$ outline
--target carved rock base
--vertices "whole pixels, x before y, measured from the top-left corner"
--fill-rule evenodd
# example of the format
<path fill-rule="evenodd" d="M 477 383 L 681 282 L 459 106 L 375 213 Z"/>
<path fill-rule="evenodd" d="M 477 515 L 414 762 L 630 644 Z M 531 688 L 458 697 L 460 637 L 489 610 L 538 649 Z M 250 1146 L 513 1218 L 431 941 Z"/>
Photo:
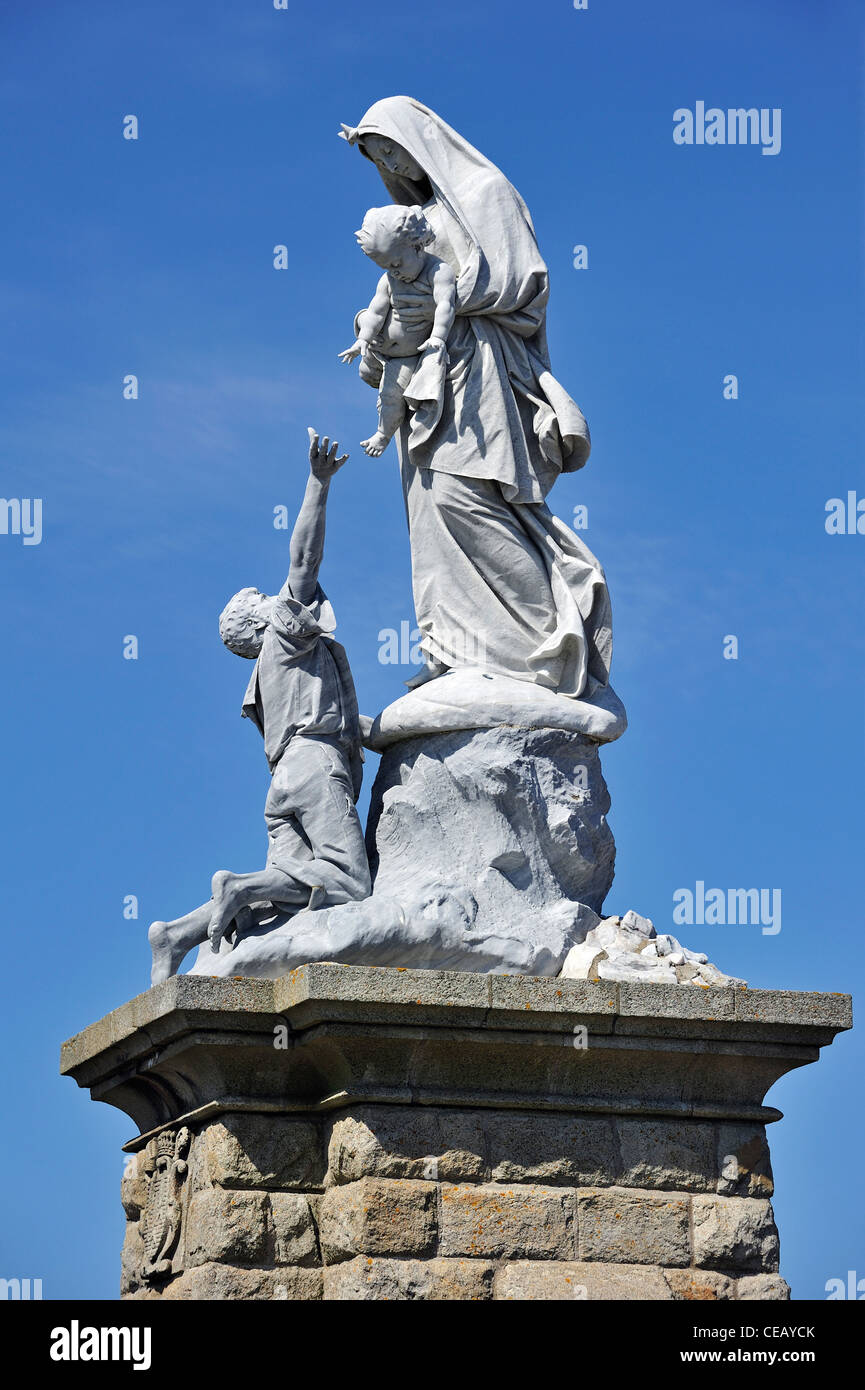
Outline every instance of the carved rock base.
<path fill-rule="evenodd" d="M 197 975 L 248 976 L 274 979 L 311 960 L 445 970 L 557 976 L 569 952 L 594 927 L 614 874 L 615 844 L 606 817 L 611 802 L 601 769 L 597 742 L 582 734 L 558 729 L 497 727 L 434 733 L 393 743 L 385 749 L 372 791 L 367 837 L 374 893 L 365 900 L 301 913 L 286 921 L 277 916 L 216 957 L 203 945 L 191 972 Z"/>

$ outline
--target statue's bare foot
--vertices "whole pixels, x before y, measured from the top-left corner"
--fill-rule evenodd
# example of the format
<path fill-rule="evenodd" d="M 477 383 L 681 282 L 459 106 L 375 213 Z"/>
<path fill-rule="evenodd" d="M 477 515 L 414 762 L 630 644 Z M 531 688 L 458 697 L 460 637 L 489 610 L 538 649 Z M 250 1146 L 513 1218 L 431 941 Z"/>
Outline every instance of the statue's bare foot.
<path fill-rule="evenodd" d="M 183 949 L 173 948 L 169 922 L 154 921 L 148 931 L 148 939 L 153 955 L 151 975 L 151 985 L 154 986 L 175 975 L 188 950 L 188 946 L 184 946 Z"/>
<path fill-rule="evenodd" d="M 368 439 L 361 442 L 361 446 L 369 457 L 377 457 L 381 455 L 389 442 L 388 437 L 380 431 L 378 431 Z"/>
<path fill-rule="evenodd" d="M 413 690 L 446 673 L 449 668 L 435 661 L 431 662 L 427 661 L 415 676 L 405 682 L 407 689 Z"/>

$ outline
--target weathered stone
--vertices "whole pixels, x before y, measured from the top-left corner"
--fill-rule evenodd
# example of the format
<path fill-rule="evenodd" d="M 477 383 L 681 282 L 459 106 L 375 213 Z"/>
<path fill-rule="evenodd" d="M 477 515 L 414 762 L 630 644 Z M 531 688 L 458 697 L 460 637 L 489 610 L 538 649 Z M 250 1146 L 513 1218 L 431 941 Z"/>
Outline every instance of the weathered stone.
<path fill-rule="evenodd" d="M 302 1194 L 272 1192 L 269 1196 L 274 1258 L 277 1264 L 303 1266 L 320 1264 L 318 1242 L 313 1207 L 309 1198 Z"/>
<path fill-rule="evenodd" d="M 672 1293 L 673 1298 L 678 1301 L 724 1301 L 736 1299 L 737 1295 L 735 1282 L 726 1276 L 714 1272 L 692 1269 L 672 1269 L 664 1271 L 664 1277 Z"/>
<path fill-rule="evenodd" d="M 324 1298 L 333 1301 L 356 1300 L 456 1301 L 465 1300 L 473 1301 L 486 1300 L 491 1297 L 494 1266 L 481 1260 L 436 1258 L 427 1260 L 405 1260 L 381 1258 L 357 1257 L 349 1261 L 327 1267 L 324 1271 Z"/>
<path fill-rule="evenodd" d="M 736 989 L 699 989 L 692 986 L 685 988 L 678 985 L 650 985 L 638 982 L 618 983 L 618 1011 L 623 1018 L 657 1018 L 667 1020 L 703 1020 L 710 1022 L 734 1019 Z"/>
<path fill-rule="evenodd" d="M 743 1300 L 784 1301 L 790 1300 L 790 1288 L 786 1281 L 778 1275 L 770 1274 L 762 1274 L 740 1278 L 737 1282 L 738 1299 Z"/>
<path fill-rule="evenodd" d="M 367 1176 L 451 1181 L 480 1180 L 487 1176 L 483 1124 L 480 1116 L 461 1111 L 431 1108 L 421 1110 L 402 1107 L 364 1107 L 351 1116 L 338 1119 L 332 1127 L 328 1151 L 328 1182 L 347 1183 Z"/>
<path fill-rule="evenodd" d="M 269 1260 L 269 1213 L 267 1193 L 214 1190 L 195 1193 L 187 1207 L 185 1245 L 187 1267 L 215 1261 L 252 1265 Z"/>
<path fill-rule="evenodd" d="M 127 1223 L 126 1232 L 121 1254 L 121 1279 L 120 1286 L 122 1295 L 127 1295 L 144 1286 L 142 1274 L 146 1256 L 145 1246 L 138 1223 L 133 1221 Z"/>
<path fill-rule="evenodd" d="M 772 1185 L 763 1126 L 778 1113 L 761 1103 L 770 1084 L 812 1058 L 849 1016 L 848 1000 L 811 995 L 761 995 L 735 1020 L 739 991 L 323 965 L 307 966 L 276 982 L 178 977 L 133 1001 L 67 1045 L 64 1066 L 95 1095 L 129 1112 L 143 1136 L 195 1132 L 182 1185 L 153 1200 L 153 1178 L 147 1182 L 154 1234 L 167 1197 L 183 1215 L 170 1267 L 145 1284 L 140 1222 L 130 1221 L 123 1261 L 123 1297 L 134 1299 L 170 1297 L 317 1297 L 313 1209 L 326 1182 L 323 1227 L 331 1226 L 333 1270 L 363 1257 L 382 1263 L 381 1287 L 426 1297 L 483 1296 L 448 1291 L 448 1280 L 427 1285 L 436 1258 L 465 1264 L 474 1280 L 496 1260 L 567 1266 L 592 1298 L 728 1298 L 728 1276 L 742 1299 L 784 1299 L 787 1286 L 776 1277 L 777 1241 L 767 1197 Z M 553 1288 L 559 1272 L 510 1274 L 505 1297 L 541 1298 L 544 1279 Z M 131 1216 L 143 1210 L 140 1160 L 127 1165 L 122 1196 Z M 304 1167 L 314 1130 L 331 1139 L 331 1169 Z M 277 1096 L 298 1111 L 274 1116 L 230 1110 L 240 1096 L 264 1112 Z M 291 1047 L 273 1048 L 276 1022 L 288 1024 Z M 390 1264 L 424 1265 L 400 1285 Z M 589 1048 L 575 1047 L 575 1026 L 588 1020 Z M 687 1249 L 690 1209 L 697 1254 Z M 668 1282 L 661 1270 L 685 1272 Z"/>
<path fill-rule="evenodd" d="M 147 1180 L 143 1171 L 143 1152 L 130 1155 L 125 1165 L 121 1182 L 121 1201 L 128 1220 L 134 1222 L 139 1220 L 146 1204 L 147 1192 Z"/>
<path fill-rule="evenodd" d="M 724 1123 L 718 1126 L 717 1157 L 718 1178 L 716 1188 L 718 1194 L 771 1198 L 774 1187 L 768 1144 L 764 1126 L 756 1124 L 736 1124 Z"/>
<path fill-rule="evenodd" d="M 781 990 L 737 990 L 735 996 L 736 1017 L 739 1022 L 753 1021 L 763 1024 L 782 1024 L 805 1029 L 812 1027 L 835 1031 L 852 1027 L 852 1002 L 850 994 Z"/>
<path fill-rule="evenodd" d="M 271 1270 L 252 1268 L 243 1268 L 221 1263 L 205 1263 L 188 1270 L 166 1287 L 163 1297 L 170 1300 L 225 1301 L 288 1299 L 300 1301 L 321 1299 L 321 1271 L 309 1269 L 289 1269 Z"/>
<path fill-rule="evenodd" d="M 779 1243 L 770 1201 L 753 1198 L 694 1196 L 692 1210 L 694 1264 L 740 1274 L 745 1271 L 761 1272 L 776 1272 L 778 1267 Z"/>
<path fill-rule="evenodd" d="M 250 1105 L 281 1095 L 324 1099 L 344 1090 L 353 1103 L 372 1093 L 380 1100 L 470 1108 L 515 1102 L 524 1107 L 542 1093 L 545 1108 L 569 1109 L 577 1096 L 586 1112 L 620 1099 L 623 1113 L 681 1109 L 696 1117 L 707 1111 L 714 1119 L 772 1118 L 758 1113 L 768 1086 L 803 1060 L 801 1040 L 814 1047 L 830 1042 L 837 999 L 811 995 L 801 1025 L 732 1021 L 736 990 L 539 980 L 549 990 L 522 991 L 524 1004 L 517 1009 L 514 981 L 477 975 L 311 964 L 276 982 L 174 977 L 73 1039 L 64 1049 L 64 1068 L 102 1099 L 126 1109 L 142 1132 L 179 1119 L 174 1096 L 178 1070 L 184 1077 L 184 1113 L 223 1104 L 241 1088 Z M 576 1049 L 572 1033 L 590 1011 L 592 1035 L 604 1028 L 604 1045 Z M 274 1025 L 282 1021 L 290 1027 L 293 1045 L 284 1051 L 273 1047 Z M 413 1030 L 407 1047 L 393 1030 L 404 1025 Z M 825 1021 L 819 1009 L 827 999 Z"/>
<path fill-rule="evenodd" d="M 494 1297 L 498 1300 L 518 1300 L 522 1301 L 543 1300 L 583 1300 L 587 1298 L 586 1286 L 575 1273 L 583 1267 L 572 1262 L 539 1260 L 509 1262 L 497 1272 L 494 1284 Z"/>
<path fill-rule="evenodd" d="M 441 1192 L 439 1252 L 446 1256 L 466 1256 L 478 1258 L 527 1257 L 541 1259 L 567 1259 L 574 1251 L 574 1195 L 570 1190 L 537 1186 L 512 1187 L 489 1184 L 472 1186 L 442 1185 Z"/>
<path fill-rule="evenodd" d="M 669 1301 L 673 1296 L 659 1269 L 643 1265 L 604 1264 L 587 1262 L 515 1261 L 497 1271 L 494 1287 L 496 1300 Z"/>
<path fill-rule="evenodd" d="M 620 1184 L 627 1187 L 684 1191 L 711 1191 L 715 1184 L 716 1146 L 713 1127 L 704 1123 L 680 1120 L 621 1118 L 618 1122 L 622 1164 Z"/>
<path fill-rule="evenodd" d="M 674 969 L 659 959 L 645 958 L 641 955 L 626 953 L 614 957 L 606 954 L 597 960 L 597 978 L 602 981 L 626 983 L 632 981 L 645 983 L 677 985 L 679 983 Z"/>
<path fill-rule="evenodd" d="M 609 1033 L 613 1031 L 617 1002 L 617 986 L 584 980 L 551 979 L 516 975 L 492 975 L 489 980 L 490 1012 L 485 1022 L 488 1027 L 506 1027 L 512 1022 L 522 1030 L 546 1029 L 553 1020 L 571 1030 L 574 1024 L 586 1024 L 593 1033 Z"/>
<path fill-rule="evenodd" d="M 492 1181 L 499 1183 L 523 1182 L 548 1185 L 591 1186 L 607 1185 L 616 1181 L 617 1164 L 613 1123 L 605 1117 L 566 1116 L 504 1112 L 493 1112 L 485 1122 Z"/>
<path fill-rule="evenodd" d="M 670 1267 L 687 1266 L 690 1262 L 688 1197 L 682 1196 L 639 1193 L 623 1188 L 578 1192 L 578 1218 L 579 1254 L 582 1260 L 616 1263 L 656 1264 Z"/>
<path fill-rule="evenodd" d="M 272 1278 L 272 1299 L 280 1301 L 312 1301 L 321 1300 L 323 1295 L 322 1276 L 321 1269 L 294 1267 L 283 1267 L 274 1271 Z"/>
<path fill-rule="evenodd" d="M 715 986 L 744 986 L 744 981 L 725 975 L 707 962 L 706 954 L 689 950 L 669 934 L 658 935 L 651 920 L 631 910 L 623 915 L 605 918 L 590 929 L 582 940 L 570 950 L 562 966 L 560 977 L 627 983 L 687 984 L 693 979 Z"/>
<path fill-rule="evenodd" d="M 499 727 L 463 729 L 404 738 L 385 747 L 372 792 L 367 834 L 375 897 L 390 896 L 397 902 L 416 901 L 418 884 L 439 888 L 439 903 L 431 902 L 401 931 L 395 926 L 393 963 L 556 977 L 571 946 L 598 920 L 597 914 L 612 881 L 615 846 L 606 817 L 610 802 L 595 741 L 579 733 L 547 728 L 516 728 L 503 721 Z M 501 681 L 480 683 L 498 689 Z M 415 692 L 424 701 L 429 692 Z"/>
<path fill-rule="evenodd" d="M 322 1185 L 325 1171 L 323 1147 L 317 1126 L 307 1120 L 273 1115 L 240 1113 L 227 1115 L 207 1127 L 204 1136 L 206 1174 L 212 1183 L 227 1188 L 280 1189 L 313 1189 Z"/>
<path fill-rule="evenodd" d="M 321 1202 L 319 1231 L 323 1259 L 328 1265 L 358 1255 L 421 1255 L 433 1253 L 436 1239 L 436 1209 L 437 1191 L 434 1183 L 408 1180 L 365 1178 L 347 1185 L 333 1187 L 326 1192 Z"/>

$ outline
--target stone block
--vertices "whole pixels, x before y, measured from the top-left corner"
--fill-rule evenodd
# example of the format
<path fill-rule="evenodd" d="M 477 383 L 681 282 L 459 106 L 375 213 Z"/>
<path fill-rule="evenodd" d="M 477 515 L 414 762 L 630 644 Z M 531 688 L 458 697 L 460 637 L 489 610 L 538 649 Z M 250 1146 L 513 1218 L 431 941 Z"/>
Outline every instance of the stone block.
<path fill-rule="evenodd" d="M 736 995 L 736 1021 L 791 1025 L 795 1027 L 818 1027 L 832 1030 L 847 1029 L 852 1026 L 852 1006 L 851 995 L 835 993 L 777 990 L 737 990 Z"/>
<path fill-rule="evenodd" d="M 253 1268 L 243 1268 L 221 1263 L 205 1263 L 190 1269 L 166 1286 L 163 1297 L 173 1301 L 189 1300 L 200 1301 L 267 1301 L 276 1299 L 298 1301 L 320 1300 L 322 1296 L 321 1270 L 308 1269 L 288 1269 L 272 1270 Z"/>
<path fill-rule="evenodd" d="M 673 1296 L 661 1270 L 645 1265 L 598 1264 L 587 1262 L 515 1261 L 500 1268 L 496 1275 L 493 1294 L 497 1300 L 524 1301 L 670 1301 Z"/>
<path fill-rule="evenodd" d="M 493 1111 L 485 1124 L 492 1182 L 501 1183 L 521 1183 L 601 1186 L 615 1182 L 618 1167 L 613 1122 L 605 1117 L 566 1116 Z"/>
<path fill-rule="evenodd" d="M 733 1196 L 772 1197 L 774 1186 L 768 1144 L 764 1126 L 757 1124 L 741 1124 L 723 1123 L 718 1126 L 717 1149 L 717 1180 L 716 1189 L 719 1194 Z"/>
<path fill-rule="evenodd" d="M 232 1191 L 213 1189 L 196 1193 L 189 1201 L 186 1216 L 185 1246 L 187 1267 L 220 1261 L 238 1265 L 264 1263 L 269 1261 L 269 1218 L 268 1195 L 264 1193 Z"/>
<path fill-rule="evenodd" d="M 762 1274 L 740 1278 L 737 1282 L 739 1300 L 786 1301 L 790 1299 L 790 1289 L 785 1280 L 778 1275 Z"/>
<path fill-rule="evenodd" d="M 320 1301 L 323 1296 L 322 1273 L 321 1269 L 294 1267 L 276 1269 L 272 1275 L 272 1298 L 277 1301 Z"/>
<path fill-rule="evenodd" d="M 439 1253 L 444 1256 L 463 1256 L 477 1258 L 503 1258 L 566 1259 L 574 1252 L 574 1195 L 571 1190 L 551 1187 L 487 1185 L 462 1186 L 444 1184 L 441 1189 Z"/>
<path fill-rule="evenodd" d="M 323 1145 L 317 1125 L 305 1119 L 254 1113 L 227 1114 L 208 1126 L 203 1136 L 205 1171 L 210 1182 L 225 1188 L 278 1189 L 316 1189 L 322 1186 L 325 1173 Z"/>
<path fill-rule="evenodd" d="M 664 1270 L 664 1277 L 675 1301 L 728 1301 L 737 1299 L 736 1282 L 720 1273 L 689 1268 Z"/>
<path fill-rule="evenodd" d="M 525 1301 L 552 1301 L 585 1300 L 587 1296 L 586 1284 L 577 1276 L 582 1266 L 567 1261 L 530 1260 L 508 1262 L 497 1271 L 494 1284 L 494 1296 L 496 1300 Z"/>
<path fill-rule="evenodd" d="M 327 1265 L 359 1255 L 419 1256 L 434 1253 L 437 1230 L 436 1213 L 437 1191 L 434 1183 L 408 1180 L 365 1178 L 346 1185 L 333 1187 L 326 1192 L 321 1202 L 319 1230 L 322 1256 Z"/>
<path fill-rule="evenodd" d="M 578 1192 L 578 1215 L 579 1255 L 582 1260 L 627 1264 L 652 1264 L 673 1267 L 690 1265 L 689 1220 L 689 1198 L 684 1194 L 664 1195 L 621 1188 Z"/>
<path fill-rule="evenodd" d="M 615 985 L 571 979 L 549 979 L 518 974 L 504 975 L 495 974 L 490 977 L 492 1011 L 487 1021 L 489 1027 L 507 1026 L 511 1015 L 517 1014 L 519 1027 L 529 1030 L 550 1027 L 550 1015 L 559 1016 L 562 1021 L 584 1022 L 592 1033 L 612 1033 L 617 1007 L 617 990 Z"/>
<path fill-rule="evenodd" d="M 333 1122 L 328 1149 L 328 1183 L 344 1183 L 356 1181 L 367 1176 L 455 1182 L 481 1180 L 487 1176 L 483 1119 L 479 1116 L 458 1110 L 383 1106 L 361 1108 L 351 1116 L 342 1117 Z"/>
<path fill-rule="evenodd" d="M 326 1267 L 324 1271 L 324 1298 L 331 1301 L 364 1300 L 389 1301 L 478 1301 L 491 1299 L 494 1265 L 481 1260 L 436 1258 L 425 1260 L 405 1260 L 382 1258 L 357 1257 L 349 1261 Z"/>
<path fill-rule="evenodd" d="M 143 1171 L 143 1151 L 130 1156 L 125 1165 L 121 1182 L 121 1202 L 128 1220 L 132 1222 L 138 1221 L 145 1207 L 147 1195 L 147 1180 Z"/>
<path fill-rule="evenodd" d="M 651 1018 L 664 1020 L 671 1035 L 687 1035 L 687 1023 L 701 1021 L 711 1023 L 735 1019 L 735 998 L 738 991 L 732 988 L 710 987 L 705 989 L 653 982 L 647 983 L 622 983 L 618 985 L 618 1011 L 622 1020 L 630 1018 Z M 617 1030 L 621 1030 L 621 1023 L 617 1023 Z"/>
<path fill-rule="evenodd" d="M 776 1272 L 778 1267 L 779 1243 L 770 1201 L 761 1199 L 715 1196 L 694 1196 L 692 1211 L 694 1263 L 698 1266 L 741 1274 L 745 1272 Z"/>
<path fill-rule="evenodd" d="M 274 1258 L 277 1264 L 293 1266 L 314 1266 L 320 1263 L 319 1250 L 313 1202 L 304 1194 L 274 1192 L 269 1195 L 268 1202 L 270 1213 Z"/>
<path fill-rule="evenodd" d="M 345 1001 L 352 1018 L 376 1022 L 387 1016 L 394 1019 L 415 1017 L 418 1004 L 447 1009 L 455 1026 L 476 1020 L 489 1008 L 489 980 L 485 975 L 451 970 L 413 969 L 385 966 L 354 967 L 324 962 L 301 965 L 273 982 L 274 1004 L 278 1011 L 298 1009 L 302 1018 L 319 1001 L 325 1002 L 331 1015 L 335 1012 L 334 1007 Z"/>
<path fill-rule="evenodd" d="M 143 1287 L 144 1283 L 141 1273 L 146 1257 L 144 1242 L 137 1222 L 128 1222 L 121 1254 L 121 1278 L 120 1285 L 121 1295 L 127 1295 Z"/>
<path fill-rule="evenodd" d="M 696 1121 L 647 1118 L 623 1118 L 618 1121 L 622 1168 L 619 1183 L 626 1187 L 683 1191 L 705 1191 L 714 1189 L 716 1178 L 716 1136 L 712 1124 Z"/>

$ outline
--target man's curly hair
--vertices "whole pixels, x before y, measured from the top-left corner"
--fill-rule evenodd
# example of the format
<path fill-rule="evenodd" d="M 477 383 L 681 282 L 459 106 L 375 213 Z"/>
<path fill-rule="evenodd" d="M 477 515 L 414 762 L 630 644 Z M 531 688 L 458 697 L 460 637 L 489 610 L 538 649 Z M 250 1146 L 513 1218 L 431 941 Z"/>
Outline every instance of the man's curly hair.
<path fill-rule="evenodd" d="M 221 613 L 219 620 L 219 630 L 222 641 L 234 653 L 248 659 L 256 659 L 260 652 L 262 643 L 262 633 L 256 630 L 251 603 L 253 596 L 258 599 L 264 596 L 255 587 L 247 587 L 237 592 L 229 601 Z"/>

